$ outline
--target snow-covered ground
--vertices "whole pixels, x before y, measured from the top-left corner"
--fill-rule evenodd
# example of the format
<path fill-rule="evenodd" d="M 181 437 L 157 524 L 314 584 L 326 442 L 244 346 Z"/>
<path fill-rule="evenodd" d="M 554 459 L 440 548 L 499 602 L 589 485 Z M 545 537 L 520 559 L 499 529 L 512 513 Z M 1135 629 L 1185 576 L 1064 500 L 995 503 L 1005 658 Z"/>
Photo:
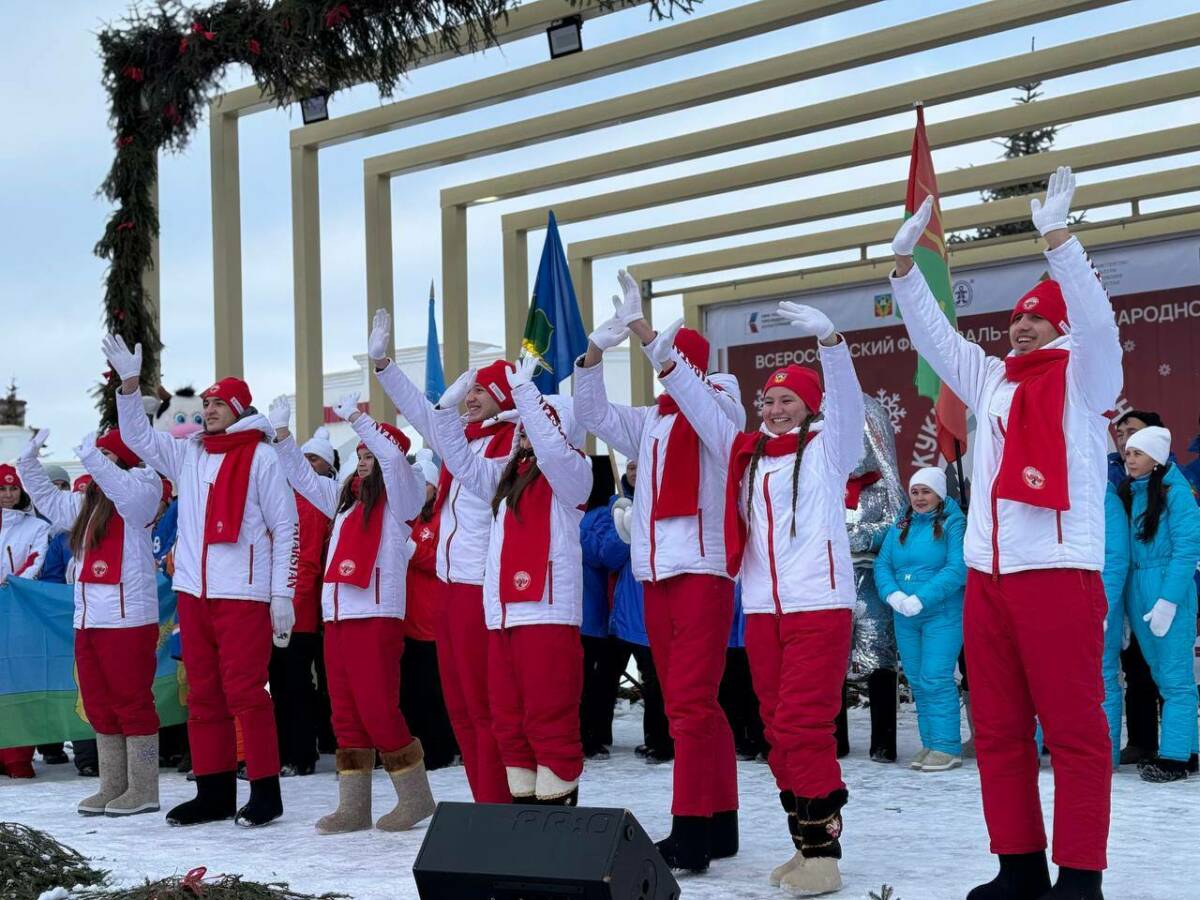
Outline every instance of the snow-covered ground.
<path fill-rule="evenodd" d="M 210 873 L 235 872 L 260 880 L 284 880 L 304 892 L 342 891 L 359 900 L 393 900 L 417 897 L 409 869 L 424 836 L 424 826 L 405 834 L 364 833 L 324 837 L 316 835 L 312 823 L 331 808 L 336 794 L 331 757 L 323 757 L 317 775 L 283 781 L 285 818 L 265 829 L 247 832 L 230 823 L 182 829 L 167 827 L 160 813 L 116 821 L 81 817 L 73 811 L 76 801 L 94 789 L 95 781 L 78 779 L 69 766 L 39 767 L 39 777 L 29 783 L 0 779 L 0 820 L 16 820 L 47 831 L 130 884 L 206 865 Z M 886 882 L 895 888 L 897 900 L 961 900 L 971 886 L 992 876 L 994 867 L 981 814 L 977 772 L 972 762 L 963 770 L 934 775 L 874 763 L 865 757 L 868 723 L 865 711 L 851 711 L 852 756 L 843 762 L 851 799 L 845 815 L 843 874 L 846 888 L 837 896 L 862 900 Z M 1113 817 L 1105 895 L 1113 900 L 1177 900 L 1194 895 L 1200 876 L 1200 779 L 1164 786 L 1144 784 L 1131 769 L 1114 778 Z M 773 782 L 765 763 L 740 763 L 741 853 L 734 859 L 715 863 L 706 875 L 680 878 L 684 897 L 690 900 L 784 896 L 765 882 L 770 868 L 791 856 L 791 843 Z M 670 766 L 650 766 L 633 756 L 640 739 L 640 706 L 616 719 L 616 748 L 611 760 L 588 763 L 581 794 L 585 805 L 629 807 L 653 838 L 669 828 Z M 434 794 L 443 801 L 470 799 L 461 767 L 432 773 Z M 918 749 L 912 705 L 900 707 L 901 761 L 907 760 Z M 180 775 L 163 773 L 163 809 L 193 795 L 193 786 Z M 393 795 L 383 773 L 375 772 L 376 816 Z M 1050 768 L 1042 769 L 1042 796 L 1048 822 L 1053 810 L 1053 783 Z"/>

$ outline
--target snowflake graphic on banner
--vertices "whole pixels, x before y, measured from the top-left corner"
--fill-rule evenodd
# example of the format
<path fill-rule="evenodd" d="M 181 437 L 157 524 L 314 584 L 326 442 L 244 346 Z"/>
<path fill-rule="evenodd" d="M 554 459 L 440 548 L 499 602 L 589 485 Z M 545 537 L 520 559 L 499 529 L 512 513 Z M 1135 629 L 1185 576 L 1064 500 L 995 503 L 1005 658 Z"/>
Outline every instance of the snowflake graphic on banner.
<path fill-rule="evenodd" d="M 755 410 L 761 415 L 764 399 L 764 395 L 763 390 L 760 388 L 755 391 L 754 406 Z"/>
<path fill-rule="evenodd" d="M 1165 377 L 1170 375 L 1172 370 L 1169 364 L 1164 363 L 1158 366 L 1158 371 L 1159 375 Z"/>
<path fill-rule="evenodd" d="M 895 434 L 899 434 L 901 430 L 901 420 L 907 416 L 907 411 L 901 404 L 901 396 L 897 393 L 890 393 L 885 389 L 881 388 L 875 392 L 875 397 L 887 412 Z"/>
<path fill-rule="evenodd" d="M 1136 347 L 1135 341 L 1131 339 L 1128 339 L 1123 342 L 1123 348 L 1124 352 L 1129 353 L 1133 353 Z"/>

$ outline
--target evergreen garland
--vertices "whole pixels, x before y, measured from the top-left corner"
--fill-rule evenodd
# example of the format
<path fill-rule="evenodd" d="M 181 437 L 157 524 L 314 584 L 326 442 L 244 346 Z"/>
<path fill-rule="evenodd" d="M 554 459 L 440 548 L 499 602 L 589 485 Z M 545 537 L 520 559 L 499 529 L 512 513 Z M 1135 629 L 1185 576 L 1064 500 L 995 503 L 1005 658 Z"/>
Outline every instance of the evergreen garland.
<path fill-rule="evenodd" d="M 159 150 L 182 150 L 217 90 L 227 65 L 241 63 L 249 69 L 256 83 L 281 106 L 320 92 L 331 93 L 363 83 L 374 83 L 385 98 L 391 96 L 400 78 L 421 58 L 442 47 L 468 53 L 495 42 L 495 23 L 519 4 L 518 0 L 224 0 L 199 7 L 172 0 L 159 0 L 151 11 L 132 10 L 119 27 L 105 27 L 99 34 L 104 84 L 109 96 L 111 122 L 115 135 L 115 159 L 100 191 L 115 207 L 94 252 L 110 262 L 104 294 L 104 326 L 129 344 L 142 343 L 144 376 L 156 372 L 161 348 L 158 327 L 143 288 L 142 275 L 152 262 L 151 251 L 159 226 L 152 198 Z M 96 393 L 103 426 L 115 425 L 116 374 L 108 371 Z M 650 0 L 650 14 L 661 19 L 691 11 L 701 0 Z M 569 0 L 572 6 L 612 9 L 630 5 L 626 0 Z"/>

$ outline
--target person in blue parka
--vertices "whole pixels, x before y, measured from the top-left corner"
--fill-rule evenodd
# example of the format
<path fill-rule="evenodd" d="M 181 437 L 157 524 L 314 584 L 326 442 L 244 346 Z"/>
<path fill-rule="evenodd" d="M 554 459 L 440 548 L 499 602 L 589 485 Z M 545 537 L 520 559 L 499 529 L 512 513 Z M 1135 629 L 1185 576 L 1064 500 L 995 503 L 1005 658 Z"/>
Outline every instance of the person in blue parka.
<path fill-rule="evenodd" d="M 1113 751 L 1114 770 L 1119 767 L 1122 714 L 1122 690 L 1119 676 L 1121 652 L 1125 627 L 1125 613 L 1124 592 L 1129 569 L 1130 549 L 1130 536 L 1129 519 L 1116 489 L 1110 484 L 1107 489 L 1105 499 L 1105 561 L 1102 579 L 1108 603 L 1108 611 L 1106 619 L 1102 667 L 1105 693 L 1104 708 L 1109 727 Z"/>
<path fill-rule="evenodd" d="M 1188 776 L 1189 760 L 1198 751 L 1197 692 L 1193 671 L 1193 649 L 1197 634 L 1197 594 L 1193 578 L 1200 555 L 1200 515 L 1186 478 L 1170 460 L 1171 434 L 1166 428 L 1148 427 L 1133 434 L 1125 446 L 1127 477 L 1118 491 L 1130 523 L 1130 571 L 1125 594 L 1126 613 L 1164 701 L 1158 756 L 1142 768 L 1142 780 L 1158 783 L 1182 780 Z"/>
<path fill-rule="evenodd" d="M 912 691 L 917 711 L 922 748 L 909 766 L 922 771 L 944 771 L 961 766 L 961 738 L 958 693 L 954 672 L 963 641 L 963 600 L 966 577 L 963 550 L 966 519 L 956 502 L 946 496 L 946 475 L 940 468 L 924 468 L 913 474 L 908 487 L 908 506 L 886 535 L 873 568 L 878 592 L 897 613 L 894 624 L 901 661 Z"/>

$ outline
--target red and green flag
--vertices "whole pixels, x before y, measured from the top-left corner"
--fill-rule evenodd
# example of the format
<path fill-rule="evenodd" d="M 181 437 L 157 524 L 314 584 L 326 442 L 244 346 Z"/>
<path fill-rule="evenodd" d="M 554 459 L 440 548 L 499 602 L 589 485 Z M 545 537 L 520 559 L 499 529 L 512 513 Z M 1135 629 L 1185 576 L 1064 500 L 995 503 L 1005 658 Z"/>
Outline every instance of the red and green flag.
<path fill-rule="evenodd" d="M 913 253 L 914 261 L 951 324 L 957 326 L 945 239 L 941 219 L 940 198 L 923 116 L 923 107 L 918 104 L 916 126 L 913 140 L 905 206 L 906 219 L 919 208 L 927 196 L 933 197 L 933 211 L 927 227 Z M 948 462 L 956 461 L 966 448 L 967 427 L 965 406 L 959 398 L 943 384 L 927 361 L 919 356 L 914 381 L 918 394 L 934 401 L 939 449 Z"/>

